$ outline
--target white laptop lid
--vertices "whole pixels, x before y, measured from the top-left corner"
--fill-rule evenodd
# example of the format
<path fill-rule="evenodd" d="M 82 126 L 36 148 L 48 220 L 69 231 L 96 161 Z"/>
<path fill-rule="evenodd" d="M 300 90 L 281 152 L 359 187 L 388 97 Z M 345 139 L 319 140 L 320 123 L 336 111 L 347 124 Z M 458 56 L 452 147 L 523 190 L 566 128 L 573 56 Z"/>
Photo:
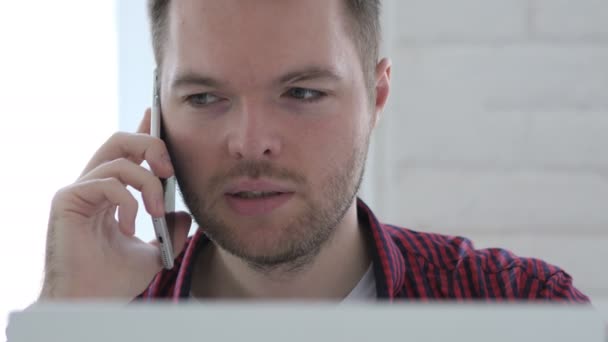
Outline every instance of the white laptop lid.
<path fill-rule="evenodd" d="M 380 341 L 384 339 L 395 341 L 478 341 L 509 342 L 532 341 L 605 342 L 604 324 L 598 312 L 587 306 L 550 305 L 430 304 L 364 304 L 240 303 L 141 304 L 125 306 L 105 304 L 59 304 L 39 306 L 10 315 L 7 336 L 10 342 L 31 341 L 144 341 L 148 342 L 191 341 L 291 341 L 298 342 L 327 341 Z"/>

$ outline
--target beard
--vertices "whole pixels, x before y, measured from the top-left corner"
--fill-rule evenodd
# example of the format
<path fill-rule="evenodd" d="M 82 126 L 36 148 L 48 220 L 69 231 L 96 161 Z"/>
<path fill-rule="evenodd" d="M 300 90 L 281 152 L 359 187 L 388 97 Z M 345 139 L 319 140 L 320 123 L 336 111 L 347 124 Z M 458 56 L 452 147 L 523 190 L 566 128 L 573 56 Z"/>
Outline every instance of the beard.
<path fill-rule="evenodd" d="M 284 271 L 291 272 L 296 271 L 311 263 L 323 247 L 331 238 L 336 227 L 342 220 L 353 202 L 362 182 L 367 154 L 369 134 L 362 144 L 353 148 L 349 157 L 335 167 L 330 167 L 327 174 L 318 187 L 312 190 L 318 195 L 313 198 L 296 192 L 302 203 L 293 214 L 279 222 L 260 221 L 260 226 L 252 231 L 228 221 L 229 217 L 222 217 L 218 207 L 224 199 L 223 188 L 232 180 L 242 177 L 254 179 L 262 178 L 286 181 L 305 187 L 308 183 L 306 177 L 294 171 L 278 167 L 267 161 L 241 161 L 227 172 L 212 176 L 205 187 L 194 187 L 196 175 L 187 172 L 178 160 L 174 161 L 175 173 L 184 202 L 198 225 L 212 242 L 224 250 L 246 262 L 250 267 L 261 272 L 271 272 L 279 268 Z M 295 195 L 290 201 L 296 200 Z"/>

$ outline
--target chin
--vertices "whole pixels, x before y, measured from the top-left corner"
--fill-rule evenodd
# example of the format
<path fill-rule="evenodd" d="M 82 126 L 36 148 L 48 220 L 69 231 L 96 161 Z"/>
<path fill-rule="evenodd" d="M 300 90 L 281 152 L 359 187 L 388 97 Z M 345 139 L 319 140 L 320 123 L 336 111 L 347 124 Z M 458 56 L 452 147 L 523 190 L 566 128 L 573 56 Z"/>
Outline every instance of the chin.
<path fill-rule="evenodd" d="M 321 232 L 313 230 L 302 217 L 281 215 L 269 215 L 264 217 L 250 218 L 237 218 L 233 215 L 224 216 L 223 224 L 212 227 L 207 231 L 208 235 L 219 247 L 251 264 L 262 266 L 274 266 L 287 263 L 307 255 L 313 254 L 327 238 L 328 231 Z"/>

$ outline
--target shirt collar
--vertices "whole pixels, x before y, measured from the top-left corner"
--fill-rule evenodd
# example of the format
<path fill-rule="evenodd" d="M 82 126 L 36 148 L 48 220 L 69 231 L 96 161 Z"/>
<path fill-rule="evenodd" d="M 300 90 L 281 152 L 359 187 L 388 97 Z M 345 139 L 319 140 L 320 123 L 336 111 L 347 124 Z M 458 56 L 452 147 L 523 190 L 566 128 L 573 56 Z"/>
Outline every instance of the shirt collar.
<path fill-rule="evenodd" d="M 358 197 L 357 204 L 358 221 L 369 231 L 370 245 L 376 283 L 377 294 L 378 298 L 391 300 L 397 296 L 404 283 L 404 258 L 387 229 L 381 224 L 368 206 Z"/>

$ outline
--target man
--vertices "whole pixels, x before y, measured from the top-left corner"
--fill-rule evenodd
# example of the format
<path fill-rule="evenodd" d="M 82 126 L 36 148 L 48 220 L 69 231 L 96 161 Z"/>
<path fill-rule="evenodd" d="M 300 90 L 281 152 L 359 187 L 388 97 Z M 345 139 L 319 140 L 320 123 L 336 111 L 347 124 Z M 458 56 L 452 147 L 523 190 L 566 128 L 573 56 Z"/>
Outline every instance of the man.
<path fill-rule="evenodd" d="M 53 201 L 47 243 L 46 272 L 41 299 L 96 298 L 187 298 L 262 299 L 281 298 L 342 300 L 359 299 L 534 299 L 588 302 L 587 298 L 575 288 L 566 272 L 539 260 L 520 258 L 502 249 L 475 250 L 467 239 L 416 232 L 379 223 L 369 208 L 356 195 L 361 181 L 370 136 L 389 95 L 391 61 L 378 58 L 379 24 L 379 1 L 367 0 L 248 1 L 232 0 L 150 0 L 149 7 L 155 56 L 159 72 L 165 141 L 149 136 L 150 114 L 148 109 L 137 134 L 116 133 L 98 150 L 76 183 L 59 191 Z M 167 177 L 176 174 L 185 202 L 200 229 L 189 240 L 190 216 L 182 212 L 168 214 L 178 256 L 173 270 L 162 270 L 157 243 L 146 244 L 133 236 L 137 202 L 126 189 L 127 184 L 141 191 L 147 213 L 155 217 L 164 215 L 161 184 L 156 176 Z M 139 165 L 146 160 L 154 174 Z"/>

